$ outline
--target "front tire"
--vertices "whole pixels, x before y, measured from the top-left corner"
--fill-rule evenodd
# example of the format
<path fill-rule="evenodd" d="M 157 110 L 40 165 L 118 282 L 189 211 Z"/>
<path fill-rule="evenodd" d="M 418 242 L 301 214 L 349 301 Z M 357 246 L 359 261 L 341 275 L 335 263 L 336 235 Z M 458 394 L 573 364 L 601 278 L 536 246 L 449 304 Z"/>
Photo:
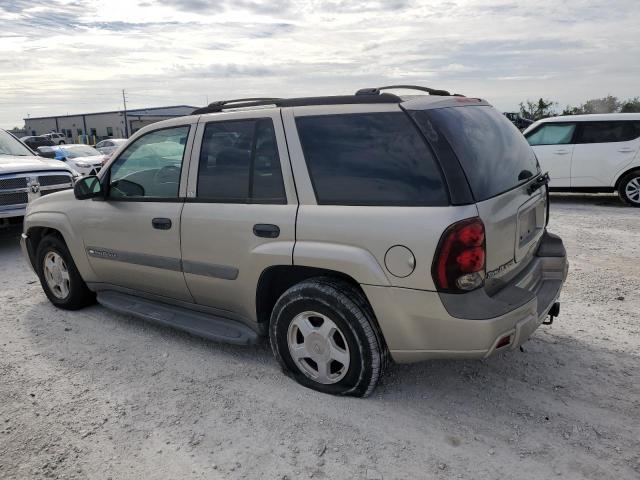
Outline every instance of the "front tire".
<path fill-rule="evenodd" d="M 636 170 L 624 176 L 620 181 L 618 191 L 621 200 L 631 206 L 636 207 L 640 207 L 640 170 Z"/>
<path fill-rule="evenodd" d="M 76 310 L 89 305 L 95 302 L 95 294 L 90 291 L 78 272 L 72 257 L 65 243 L 57 235 L 49 235 L 44 237 L 38 246 L 36 254 L 36 269 L 44 292 L 53 305 L 61 309 Z"/>
<path fill-rule="evenodd" d="M 287 290 L 276 303 L 271 316 L 270 331 L 270 343 L 275 356 L 286 373 L 304 386 L 324 393 L 362 397 L 368 396 L 375 389 L 387 360 L 387 351 L 367 300 L 358 289 L 345 282 L 326 277 L 320 277 L 301 282 Z"/>

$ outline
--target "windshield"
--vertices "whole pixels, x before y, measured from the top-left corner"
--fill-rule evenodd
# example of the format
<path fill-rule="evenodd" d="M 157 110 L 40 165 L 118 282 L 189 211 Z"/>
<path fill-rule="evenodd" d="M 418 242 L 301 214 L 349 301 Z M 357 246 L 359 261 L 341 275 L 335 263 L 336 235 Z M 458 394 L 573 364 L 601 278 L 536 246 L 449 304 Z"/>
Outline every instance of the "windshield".
<path fill-rule="evenodd" d="M 490 106 L 465 106 L 444 108 L 414 112 L 414 118 L 427 137 L 433 129 L 433 125 L 443 134 L 451 145 L 459 160 L 468 180 L 475 198 L 480 201 L 499 195 L 527 181 L 533 176 L 539 173 L 539 166 L 533 150 L 523 136 L 507 118 Z"/>
<path fill-rule="evenodd" d="M 33 153 L 26 147 L 10 134 L 3 130 L 0 130 L 0 155 L 28 156 L 33 156 Z"/>
<path fill-rule="evenodd" d="M 103 155 L 94 148 L 89 146 L 79 145 L 77 146 L 69 146 L 59 149 L 64 153 L 66 157 L 71 159 L 80 157 L 95 156 Z"/>

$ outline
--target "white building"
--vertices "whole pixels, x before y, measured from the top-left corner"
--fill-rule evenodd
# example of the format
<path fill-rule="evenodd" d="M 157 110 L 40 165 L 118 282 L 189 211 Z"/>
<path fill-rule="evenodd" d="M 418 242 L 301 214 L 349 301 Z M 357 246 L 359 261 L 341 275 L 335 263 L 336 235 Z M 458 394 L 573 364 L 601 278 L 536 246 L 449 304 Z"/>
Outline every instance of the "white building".
<path fill-rule="evenodd" d="M 89 136 L 89 143 L 94 143 L 105 138 L 126 138 L 136 131 L 145 126 L 158 121 L 188 115 L 197 107 L 186 105 L 127 110 L 125 123 L 125 116 L 123 111 L 115 111 L 44 117 L 24 118 L 26 135 L 40 135 L 54 131 L 64 133 L 67 138 L 67 143 L 87 143 L 84 139 L 85 134 Z"/>

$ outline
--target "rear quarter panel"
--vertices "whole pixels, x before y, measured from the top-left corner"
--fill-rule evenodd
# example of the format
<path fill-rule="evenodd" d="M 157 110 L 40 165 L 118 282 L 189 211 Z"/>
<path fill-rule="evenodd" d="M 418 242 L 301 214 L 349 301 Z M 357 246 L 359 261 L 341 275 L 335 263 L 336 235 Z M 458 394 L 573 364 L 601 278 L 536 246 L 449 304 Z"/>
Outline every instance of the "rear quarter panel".
<path fill-rule="evenodd" d="M 301 205 L 298 212 L 297 237 L 294 252 L 294 264 L 334 269 L 350 275 L 361 284 L 385 285 L 426 290 L 436 290 L 431 273 L 433 257 L 442 234 L 449 225 L 463 219 L 478 216 L 478 211 L 474 205 L 453 207 L 379 207 L 312 205 Z M 415 259 L 415 267 L 412 273 L 403 278 L 394 276 L 385 266 L 385 257 L 389 249 L 399 244 L 411 250 Z"/>

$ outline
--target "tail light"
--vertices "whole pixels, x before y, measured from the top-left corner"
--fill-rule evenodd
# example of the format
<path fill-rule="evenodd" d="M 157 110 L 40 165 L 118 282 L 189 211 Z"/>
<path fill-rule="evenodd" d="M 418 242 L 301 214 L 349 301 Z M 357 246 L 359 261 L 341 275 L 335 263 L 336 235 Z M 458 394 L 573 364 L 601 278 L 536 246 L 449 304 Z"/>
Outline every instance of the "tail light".
<path fill-rule="evenodd" d="M 437 289 L 441 291 L 458 292 L 471 291 L 483 285 L 485 277 L 485 266 L 486 250 L 484 225 L 478 217 L 460 221 L 447 228 L 440 240 L 432 268 L 432 274 Z"/>

